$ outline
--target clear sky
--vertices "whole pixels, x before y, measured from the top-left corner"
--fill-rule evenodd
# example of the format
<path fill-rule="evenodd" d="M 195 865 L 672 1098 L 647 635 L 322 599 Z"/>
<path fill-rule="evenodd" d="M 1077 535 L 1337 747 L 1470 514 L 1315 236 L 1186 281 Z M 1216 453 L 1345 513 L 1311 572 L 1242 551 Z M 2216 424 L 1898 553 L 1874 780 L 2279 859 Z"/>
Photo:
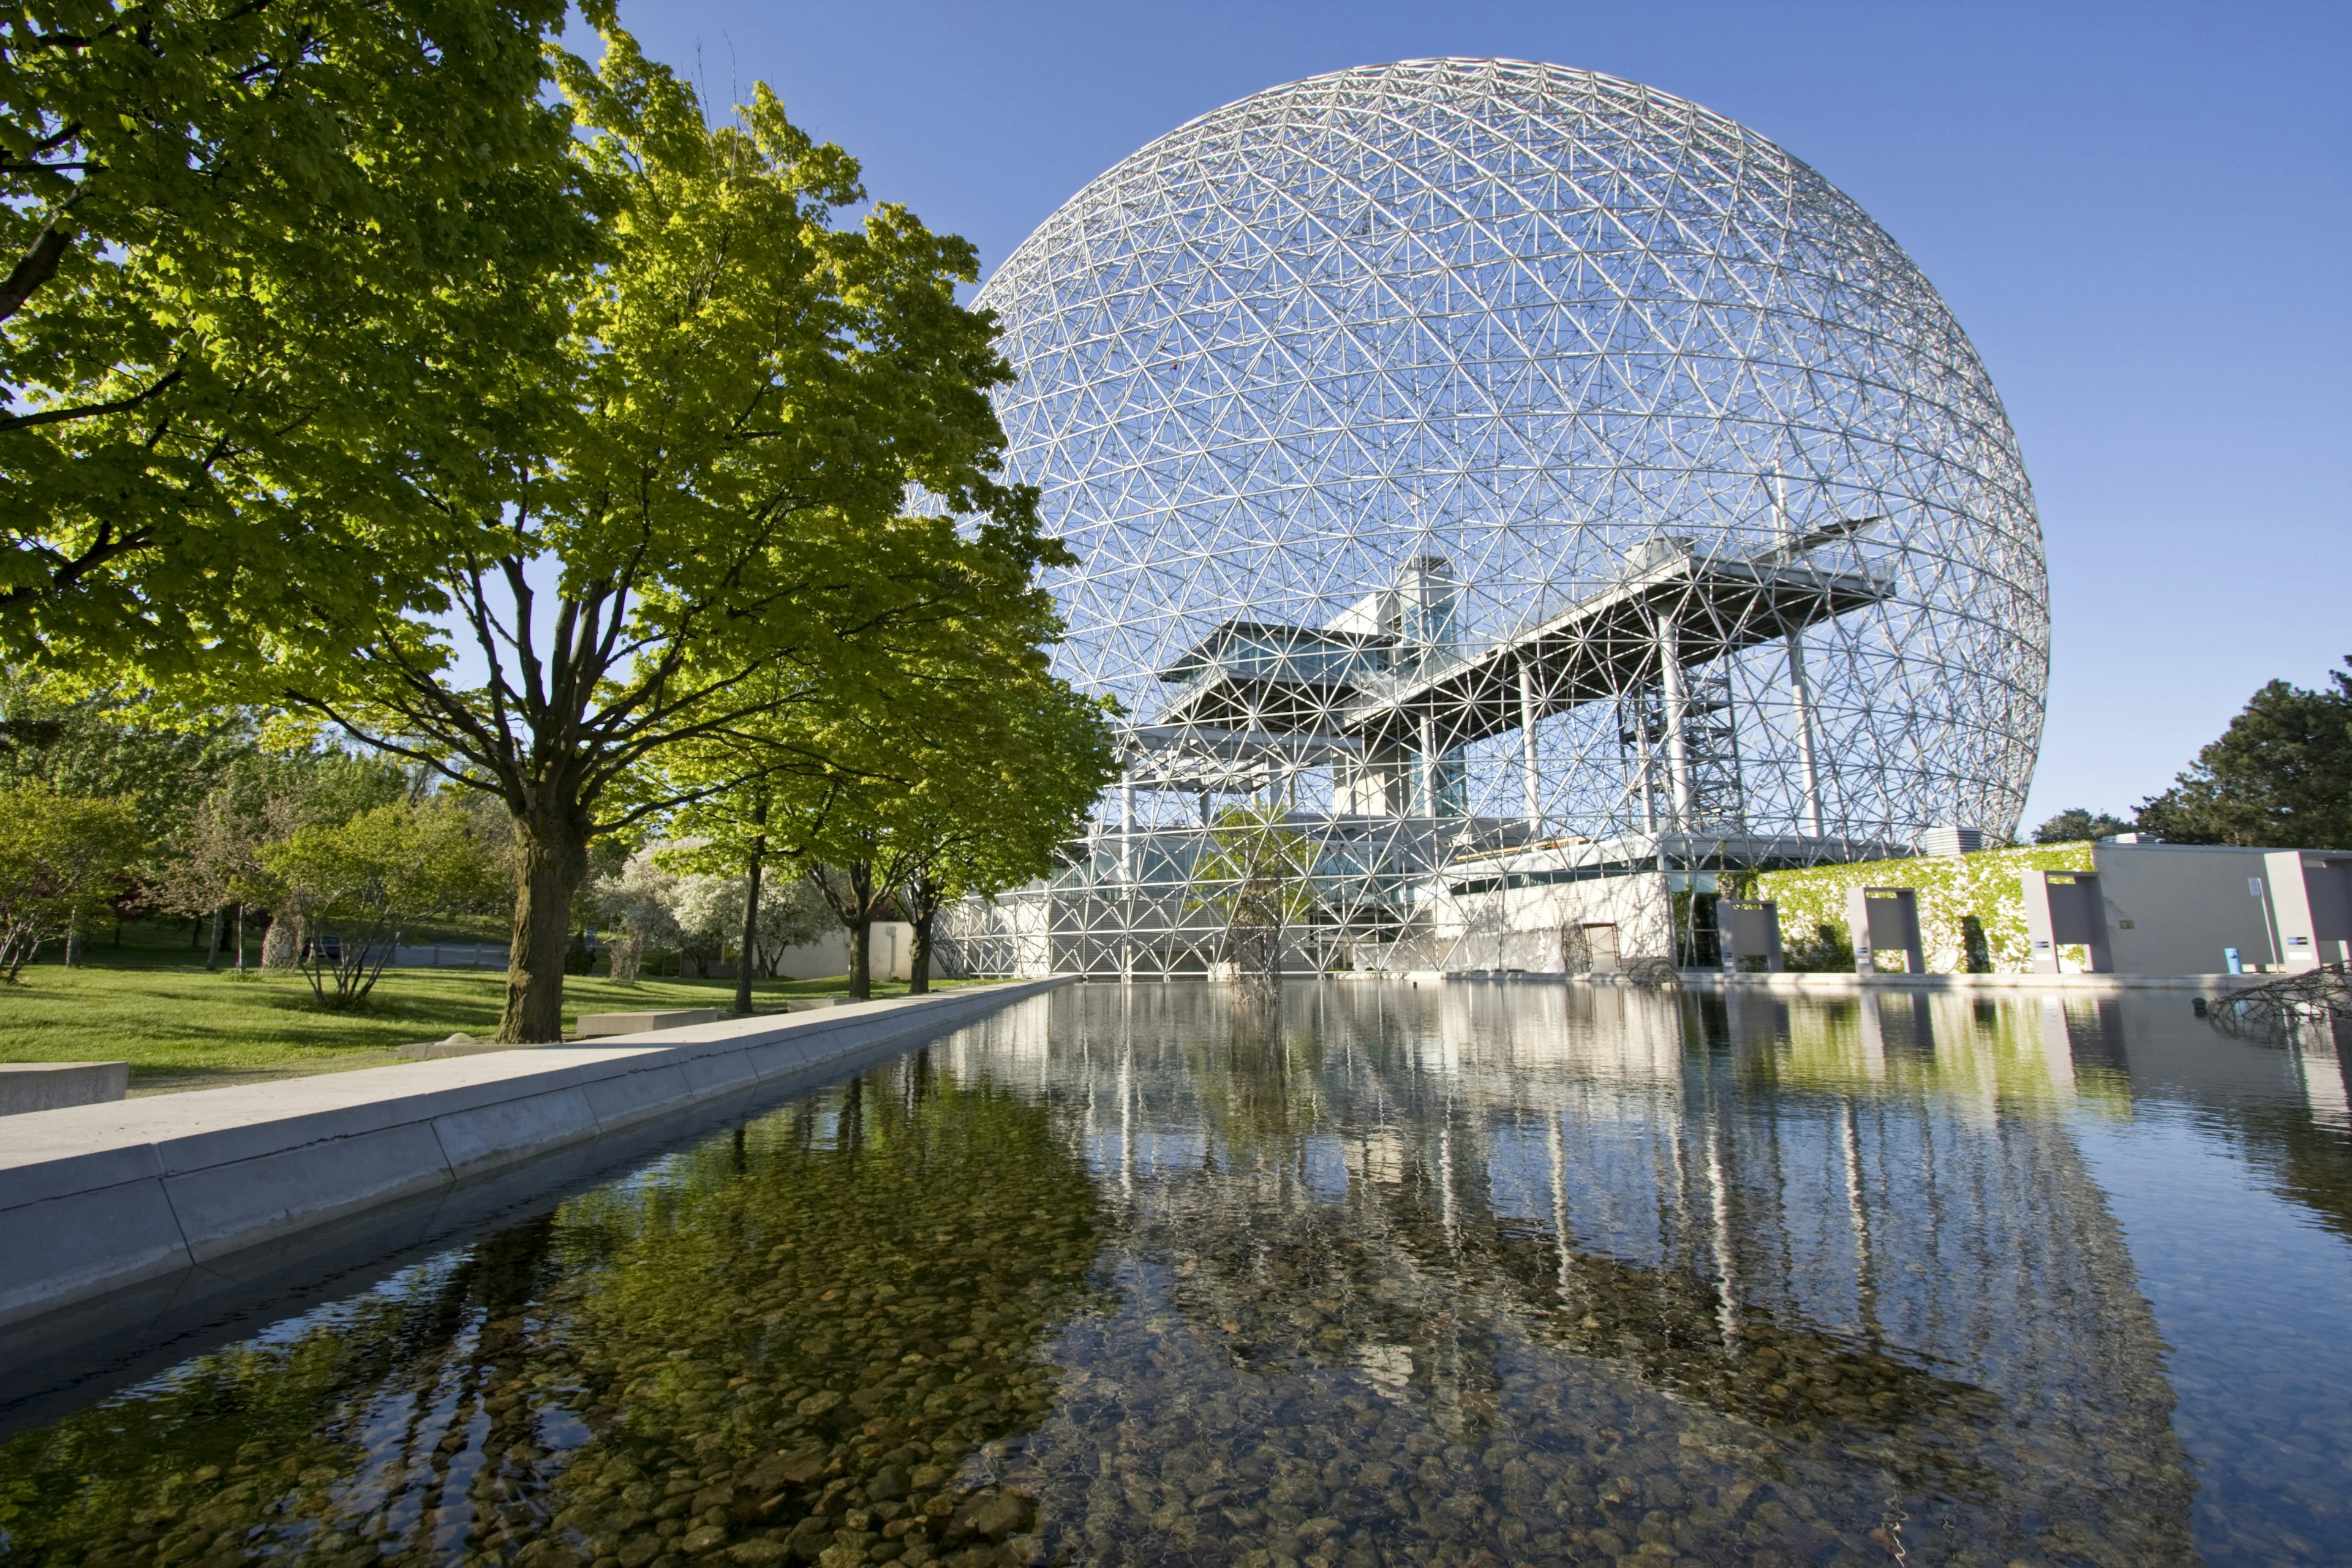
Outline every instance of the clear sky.
<path fill-rule="evenodd" d="M 2352 5 L 1811 4 L 1761 0 L 1726 5 L 1433 3 L 1071 4 L 624 0 L 622 15 L 651 54 L 697 76 L 716 104 L 765 79 L 802 125 L 861 159 L 869 190 L 973 241 L 991 268 L 1079 186 L 1145 142 L 1202 112 L 1265 87 L 1346 66 L 1428 56 L 1507 56 L 1600 70 L 1659 87 L 1739 121 L 1809 163 L 1858 200 L 1910 252 L 1969 331 L 2003 395 L 2036 489 L 2052 574 L 2054 649 L 2049 721 L 2026 826 L 2069 805 L 2123 810 L 2162 787 L 2267 679 L 2318 685 L 2352 640 Z"/>

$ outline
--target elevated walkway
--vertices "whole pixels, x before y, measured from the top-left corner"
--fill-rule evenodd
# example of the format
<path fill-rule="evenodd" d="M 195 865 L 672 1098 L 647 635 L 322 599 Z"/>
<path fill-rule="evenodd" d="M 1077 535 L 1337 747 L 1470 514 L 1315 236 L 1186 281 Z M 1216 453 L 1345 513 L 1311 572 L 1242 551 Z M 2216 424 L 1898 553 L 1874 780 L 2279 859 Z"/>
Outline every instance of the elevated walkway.
<path fill-rule="evenodd" d="M 1436 745 L 1451 750 L 1589 702 L 1618 698 L 1661 683 L 1668 664 L 1690 668 L 1792 634 L 1885 598 L 1887 583 L 1865 573 L 1830 571 L 1780 558 L 1715 560 L 1678 552 L 1604 592 L 1463 657 L 1391 675 L 1368 675 L 1340 717 L 1343 732 L 1367 744 L 1419 745 L 1425 722 L 1434 728 Z"/>

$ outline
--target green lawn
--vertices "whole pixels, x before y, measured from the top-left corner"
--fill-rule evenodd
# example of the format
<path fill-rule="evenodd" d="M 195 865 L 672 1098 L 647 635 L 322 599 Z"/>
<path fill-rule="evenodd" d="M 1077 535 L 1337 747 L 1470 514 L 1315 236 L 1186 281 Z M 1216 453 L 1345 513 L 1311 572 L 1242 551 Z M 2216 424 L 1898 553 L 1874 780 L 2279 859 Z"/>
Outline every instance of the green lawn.
<path fill-rule="evenodd" d="M 386 971 L 364 1008 L 341 1014 L 320 1009 L 299 974 L 237 977 L 225 970 L 205 973 L 200 957 L 158 946 L 92 947 L 89 963 L 69 970 L 51 962 L 26 969 L 17 986 L 0 985 L 0 1062 L 128 1059 L 133 1093 L 205 1087 L 270 1078 L 387 1065 L 400 1045 L 464 1032 L 486 1037 L 493 1031 L 503 1003 L 503 972 L 417 969 Z M 624 988 L 604 978 L 572 976 L 565 984 L 566 1028 L 578 1013 L 673 1006 L 730 1007 L 732 980 L 659 979 Z M 845 995 L 847 978 L 757 983 L 754 994 L 764 1007 L 793 996 Z M 903 983 L 876 984 L 877 996 L 904 994 Z"/>

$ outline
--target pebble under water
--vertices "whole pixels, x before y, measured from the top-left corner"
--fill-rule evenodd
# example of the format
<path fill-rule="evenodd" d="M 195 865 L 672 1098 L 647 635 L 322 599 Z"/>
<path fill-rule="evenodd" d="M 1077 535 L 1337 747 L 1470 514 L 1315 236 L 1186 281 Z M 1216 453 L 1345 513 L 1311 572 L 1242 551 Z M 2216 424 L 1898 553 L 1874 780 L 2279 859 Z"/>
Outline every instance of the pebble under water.
<path fill-rule="evenodd" d="M 2332 1044 L 2231 1039 L 2191 1016 L 2185 997 L 1739 999 L 1502 982 L 1293 984 L 1276 1007 L 1203 984 L 1082 985 L 1027 1003 L 853 1081 L 774 1108 L 273 1323 L 0 1441 L 0 1563 L 507 1563 L 533 1568 L 818 1563 L 1641 1564 L 2258 1564 L 2352 1562 L 2352 1126 Z"/>

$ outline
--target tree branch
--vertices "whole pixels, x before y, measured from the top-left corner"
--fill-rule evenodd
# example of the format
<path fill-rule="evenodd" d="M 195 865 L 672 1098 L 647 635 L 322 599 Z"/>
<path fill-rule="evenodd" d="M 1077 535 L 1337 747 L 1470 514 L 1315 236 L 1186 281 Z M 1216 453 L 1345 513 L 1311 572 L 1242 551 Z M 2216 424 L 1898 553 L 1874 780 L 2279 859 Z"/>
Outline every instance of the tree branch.
<path fill-rule="evenodd" d="M 104 403 L 82 405 L 25 415 L 0 416 L 0 433 L 133 410 L 183 380 L 184 370 L 175 367 L 152 384 L 131 396 Z"/>
<path fill-rule="evenodd" d="M 38 289 L 52 279 L 73 238 L 58 226 L 58 215 L 52 215 L 5 280 L 0 280 L 0 322 L 11 318 Z"/>
<path fill-rule="evenodd" d="M 96 543 L 79 556 L 68 560 L 55 556 L 55 552 L 40 552 L 61 561 L 45 584 L 24 584 L 0 592 L 0 615 L 15 610 L 37 599 L 71 591 L 82 579 L 116 558 L 153 543 L 154 534 L 151 529 L 138 529 L 119 536 L 112 535 L 110 524 L 101 526 Z"/>

